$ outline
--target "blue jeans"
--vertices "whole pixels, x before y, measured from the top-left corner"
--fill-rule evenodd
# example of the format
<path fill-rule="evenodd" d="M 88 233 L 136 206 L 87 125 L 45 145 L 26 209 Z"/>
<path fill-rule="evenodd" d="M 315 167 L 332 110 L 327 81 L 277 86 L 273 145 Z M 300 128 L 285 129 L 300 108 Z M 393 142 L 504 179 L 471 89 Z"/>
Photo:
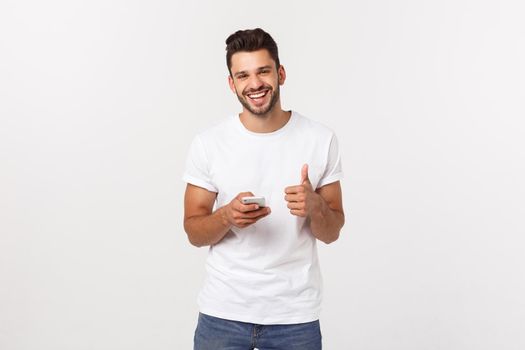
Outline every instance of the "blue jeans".
<path fill-rule="evenodd" d="M 194 339 L 194 350 L 251 350 L 255 348 L 262 350 L 322 350 L 320 326 L 319 321 L 315 321 L 306 323 L 279 325 L 260 325 L 223 319 L 214 317 L 200 313 Z"/>

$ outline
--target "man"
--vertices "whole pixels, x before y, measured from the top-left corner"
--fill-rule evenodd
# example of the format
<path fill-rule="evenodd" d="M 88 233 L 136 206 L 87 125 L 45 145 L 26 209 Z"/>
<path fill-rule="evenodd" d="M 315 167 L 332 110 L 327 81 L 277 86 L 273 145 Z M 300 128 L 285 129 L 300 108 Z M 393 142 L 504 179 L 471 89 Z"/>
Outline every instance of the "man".
<path fill-rule="evenodd" d="M 285 69 L 279 62 L 277 45 L 269 34 L 259 28 L 234 32 L 226 41 L 229 86 L 242 105 L 242 112 L 199 134 L 191 145 L 184 178 L 186 182 L 184 226 L 190 242 L 197 247 L 210 246 L 207 263 L 208 278 L 199 296 L 200 313 L 194 340 L 195 350 L 244 349 L 321 349 L 319 318 L 321 295 L 321 278 L 317 254 L 316 239 L 328 243 L 336 241 L 344 222 L 340 181 L 342 174 L 337 139 L 331 130 L 292 111 L 282 111 L 279 92 L 286 79 Z M 242 197 L 263 196 L 266 203 L 242 204 Z"/>

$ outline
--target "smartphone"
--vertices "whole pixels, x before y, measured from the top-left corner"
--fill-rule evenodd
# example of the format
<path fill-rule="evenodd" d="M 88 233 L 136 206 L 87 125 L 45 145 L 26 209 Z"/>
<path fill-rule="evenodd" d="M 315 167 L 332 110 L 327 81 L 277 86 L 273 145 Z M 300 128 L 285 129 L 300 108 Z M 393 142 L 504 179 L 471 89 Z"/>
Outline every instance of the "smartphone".
<path fill-rule="evenodd" d="M 265 198 L 261 196 L 247 196 L 249 197 L 245 197 L 241 198 L 241 203 L 246 204 L 256 204 L 260 207 L 265 207 Z"/>

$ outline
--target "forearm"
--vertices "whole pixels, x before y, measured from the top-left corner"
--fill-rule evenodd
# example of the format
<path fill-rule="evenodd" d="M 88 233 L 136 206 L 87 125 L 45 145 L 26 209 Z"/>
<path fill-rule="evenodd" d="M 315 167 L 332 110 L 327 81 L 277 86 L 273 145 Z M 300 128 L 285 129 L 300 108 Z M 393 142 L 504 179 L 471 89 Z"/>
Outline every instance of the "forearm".
<path fill-rule="evenodd" d="M 319 208 L 309 215 L 311 231 L 315 237 L 327 244 L 331 243 L 338 239 L 340 231 L 344 224 L 345 219 L 343 213 L 339 211 L 331 209 L 325 201 L 320 197 Z"/>
<path fill-rule="evenodd" d="M 226 218 L 225 207 L 221 207 L 211 214 L 190 217 L 185 220 L 184 224 L 184 228 L 188 236 L 190 243 L 198 247 L 212 245 L 218 243 L 228 232 L 232 226 Z"/>

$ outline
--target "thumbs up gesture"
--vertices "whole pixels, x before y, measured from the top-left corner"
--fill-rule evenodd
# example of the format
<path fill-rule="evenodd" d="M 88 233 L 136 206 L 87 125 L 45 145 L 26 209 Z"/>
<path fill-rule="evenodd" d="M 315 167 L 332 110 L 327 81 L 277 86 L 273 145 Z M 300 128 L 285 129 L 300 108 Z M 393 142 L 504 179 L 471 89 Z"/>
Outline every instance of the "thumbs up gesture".
<path fill-rule="evenodd" d="M 307 217 L 318 208 L 320 207 L 320 197 L 314 190 L 308 175 L 308 164 L 304 164 L 301 170 L 301 181 L 300 185 L 285 187 L 285 200 L 288 202 L 287 206 L 290 210 L 290 214 L 302 217 Z"/>

